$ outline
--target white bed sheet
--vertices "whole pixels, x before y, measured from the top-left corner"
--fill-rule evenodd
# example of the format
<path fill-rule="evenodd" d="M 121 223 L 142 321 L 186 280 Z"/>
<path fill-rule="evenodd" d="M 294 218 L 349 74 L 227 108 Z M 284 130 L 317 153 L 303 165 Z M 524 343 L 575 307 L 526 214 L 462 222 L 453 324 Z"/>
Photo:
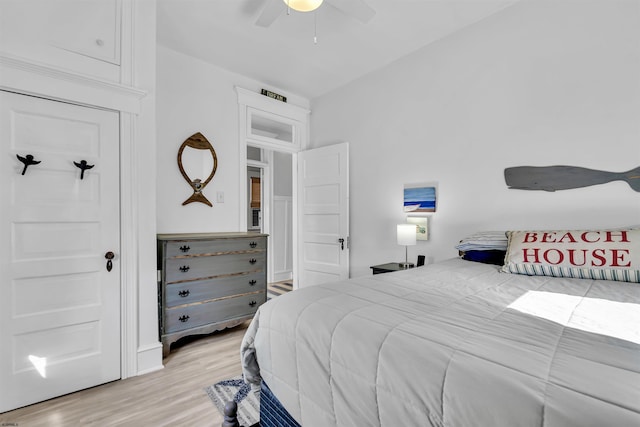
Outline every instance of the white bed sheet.
<path fill-rule="evenodd" d="M 261 306 L 244 338 L 241 351 L 246 379 L 255 383 L 262 377 L 290 414 L 304 427 L 355 426 L 546 426 L 640 426 L 640 285 L 631 283 L 517 275 L 499 272 L 499 267 L 455 259 L 401 272 L 362 277 L 298 290 L 272 300 Z"/>

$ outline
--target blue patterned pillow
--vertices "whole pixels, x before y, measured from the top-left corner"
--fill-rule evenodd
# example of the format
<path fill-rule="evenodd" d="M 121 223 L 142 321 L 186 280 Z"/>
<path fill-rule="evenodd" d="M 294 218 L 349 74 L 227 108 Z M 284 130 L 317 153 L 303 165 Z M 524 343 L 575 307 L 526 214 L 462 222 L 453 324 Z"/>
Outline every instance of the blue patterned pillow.
<path fill-rule="evenodd" d="M 623 281 L 640 283 L 640 229 L 611 229 L 607 230 L 566 230 L 544 231 L 507 231 L 508 247 L 502 271 L 519 274 Z"/>
<path fill-rule="evenodd" d="M 470 250 L 462 253 L 462 258 L 466 260 L 488 264 L 500 265 L 501 267 L 504 263 L 504 260 L 506 252 L 501 250 Z"/>

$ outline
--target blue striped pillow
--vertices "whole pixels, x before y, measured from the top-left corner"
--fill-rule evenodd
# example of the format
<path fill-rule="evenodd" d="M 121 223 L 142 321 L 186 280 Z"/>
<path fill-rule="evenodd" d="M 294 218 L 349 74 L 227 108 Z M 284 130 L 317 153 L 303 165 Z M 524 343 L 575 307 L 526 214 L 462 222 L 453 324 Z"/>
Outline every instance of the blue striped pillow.
<path fill-rule="evenodd" d="M 606 230 L 571 230 L 507 231 L 508 246 L 502 271 L 516 274 L 610 280 L 640 283 L 640 229 L 610 229 Z"/>

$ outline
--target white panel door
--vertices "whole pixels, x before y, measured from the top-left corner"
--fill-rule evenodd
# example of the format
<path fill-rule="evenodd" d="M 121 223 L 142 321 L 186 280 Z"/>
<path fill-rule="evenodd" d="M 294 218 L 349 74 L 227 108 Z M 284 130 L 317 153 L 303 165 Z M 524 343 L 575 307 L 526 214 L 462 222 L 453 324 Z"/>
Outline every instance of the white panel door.
<path fill-rule="evenodd" d="M 298 237 L 299 259 L 298 288 L 349 278 L 349 169 L 348 142 L 300 152 L 298 156 Z"/>
<path fill-rule="evenodd" d="M 120 318 L 119 217 L 119 115 L 115 113 L 0 91 L 0 295 L 0 413 L 9 410 L 114 380 L 120 379 Z M 106 252 L 115 253 L 111 271 L 107 271 Z M 27 168 L 16 156 L 26 159 L 28 155 L 34 157 Z M 81 177 L 83 161 L 89 166 Z"/>

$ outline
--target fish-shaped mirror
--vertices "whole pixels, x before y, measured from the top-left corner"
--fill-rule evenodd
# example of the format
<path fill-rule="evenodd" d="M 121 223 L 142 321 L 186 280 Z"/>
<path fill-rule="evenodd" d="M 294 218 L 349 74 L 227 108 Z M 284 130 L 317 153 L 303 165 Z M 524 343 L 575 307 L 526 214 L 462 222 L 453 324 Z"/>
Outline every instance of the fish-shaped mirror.
<path fill-rule="evenodd" d="M 179 168 L 182 175 L 189 184 L 193 190 L 193 194 L 181 204 L 184 205 L 194 202 L 201 202 L 209 206 L 213 206 L 211 202 L 204 196 L 202 192 L 206 186 L 213 178 L 217 169 L 217 158 L 215 150 L 207 139 L 199 132 L 187 138 L 179 148 L 177 159 Z M 208 172 L 208 177 L 203 181 L 202 179 Z"/>

